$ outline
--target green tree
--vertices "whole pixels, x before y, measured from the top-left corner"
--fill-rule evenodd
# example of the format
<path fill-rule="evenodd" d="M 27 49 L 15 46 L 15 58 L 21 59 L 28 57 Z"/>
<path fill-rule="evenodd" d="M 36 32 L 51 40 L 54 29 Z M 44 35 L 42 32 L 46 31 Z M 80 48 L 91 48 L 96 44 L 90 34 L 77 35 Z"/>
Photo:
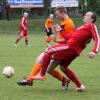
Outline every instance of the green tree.
<path fill-rule="evenodd" d="M 100 0 L 80 0 L 79 6 L 80 10 L 80 12 L 84 13 L 83 14 L 88 11 L 93 11 L 97 13 L 99 16 L 100 14 Z"/>
<path fill-rule="evenodd" d="M 6 2 L 6 0 L 0 0 L 0 5 L 3 5 L 4 6 Z"/>
<path fill-rule="evenodd" d="M 95 12 L 100 16 L 100 0 L 97 0 L 97 3 L 95 8 Z"/>
<path fill-rule="evenodd" d="M 99 16 L 100 14 L 100 0 L 87 0 L 88 4 L 87 10 L 90 10 L 96 12 Z"/>
<path fill-rule="evenodd" d="M 95 9 L 97 6 L 97 0 L 87 0 L 87 10 L 90 10 L 95 11 Z"/>

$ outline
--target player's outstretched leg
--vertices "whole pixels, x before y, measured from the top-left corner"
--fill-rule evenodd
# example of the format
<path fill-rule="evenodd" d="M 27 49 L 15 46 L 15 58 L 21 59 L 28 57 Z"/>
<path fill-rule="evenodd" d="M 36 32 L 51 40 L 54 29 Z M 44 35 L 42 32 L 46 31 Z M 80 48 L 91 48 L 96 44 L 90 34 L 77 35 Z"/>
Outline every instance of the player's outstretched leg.
<path fill-rule="evenodd" d="M 18 36 L 14 44 L 13 44 L 17 49 L 18 45 L 18 44 L 22 37 L 19 35 Z"/>
<path fill-rule="evenodd" d="M 70 79 L 63 77 L 62 84 L 62 90 L 68 90 L 69 82 L 70 84 Z"/>

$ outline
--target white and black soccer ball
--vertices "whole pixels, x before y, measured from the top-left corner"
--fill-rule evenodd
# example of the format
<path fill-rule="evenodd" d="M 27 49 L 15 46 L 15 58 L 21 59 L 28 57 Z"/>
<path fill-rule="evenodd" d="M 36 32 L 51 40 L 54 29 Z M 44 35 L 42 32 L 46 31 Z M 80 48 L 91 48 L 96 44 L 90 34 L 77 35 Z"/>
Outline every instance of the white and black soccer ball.
<path fill-rule="evenodd" d="M 5 77 L 9 78 L 13 76 L 14 74 L 14 68 L 11 66 L 7 66 L 3 68 L 2 73 Z"/>

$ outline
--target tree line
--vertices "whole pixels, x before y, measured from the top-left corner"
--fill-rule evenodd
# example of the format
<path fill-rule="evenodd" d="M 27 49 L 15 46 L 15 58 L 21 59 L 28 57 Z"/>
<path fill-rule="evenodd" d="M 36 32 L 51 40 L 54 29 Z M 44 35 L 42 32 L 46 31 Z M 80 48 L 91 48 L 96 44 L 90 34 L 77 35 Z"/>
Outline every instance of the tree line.
<path fill-rule="evenodd" d="M 16 17 L 18 14 L 18 16 L 21 15 L 22 12 L 25 11 L 29 11 L 32 16 L 37 16 L 35 17 L 39 16 L 37 17 L 41 16 L 45 16 L 44 17 L 49 15 L 49 13 L 52 13 L 52 9 L 50 4 L 51 2 L 51 0 L 43 0 L 44 2 L 44 8 L 37 8 L 23 9 L 19 8 L 21 9 L 18 8 L 14 9 L 10 9 L 9 12 L 11 12 L 11 16 L 14 17 Z M 90 11 L 95 11 L 100 17 L 100 0 L 79 0 L 79 7 L 75 8 L 68 8 L 68 10 L 76 10 L 77 9 L 79 14 L 83 14 L 87 11 L 92 10 Z M 0 0 L 0 6 L 3 6 L 4 8 L 3 12 L 0 10 L 0 18 L 1 16 L 1 12 L 2 14 L 3 13 L 3 17 L 6 15 L 7 15 L 6 2 L 6 0 Z M 15 14 L 16 16 L 14 16 Z"/>

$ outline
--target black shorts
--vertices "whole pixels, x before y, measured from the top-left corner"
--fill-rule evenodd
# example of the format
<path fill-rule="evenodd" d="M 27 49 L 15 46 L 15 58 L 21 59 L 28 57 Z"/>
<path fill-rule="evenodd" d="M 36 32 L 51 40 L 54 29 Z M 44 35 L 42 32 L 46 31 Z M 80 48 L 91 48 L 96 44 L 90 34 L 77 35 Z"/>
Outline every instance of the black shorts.
<path fill-rule="evenodd" d="M 47 37 L 48 36 L 53 35 L 53 32 L 51 28 L 48 28 L 49 32 L 48 32 L 46 28 Z"/>

